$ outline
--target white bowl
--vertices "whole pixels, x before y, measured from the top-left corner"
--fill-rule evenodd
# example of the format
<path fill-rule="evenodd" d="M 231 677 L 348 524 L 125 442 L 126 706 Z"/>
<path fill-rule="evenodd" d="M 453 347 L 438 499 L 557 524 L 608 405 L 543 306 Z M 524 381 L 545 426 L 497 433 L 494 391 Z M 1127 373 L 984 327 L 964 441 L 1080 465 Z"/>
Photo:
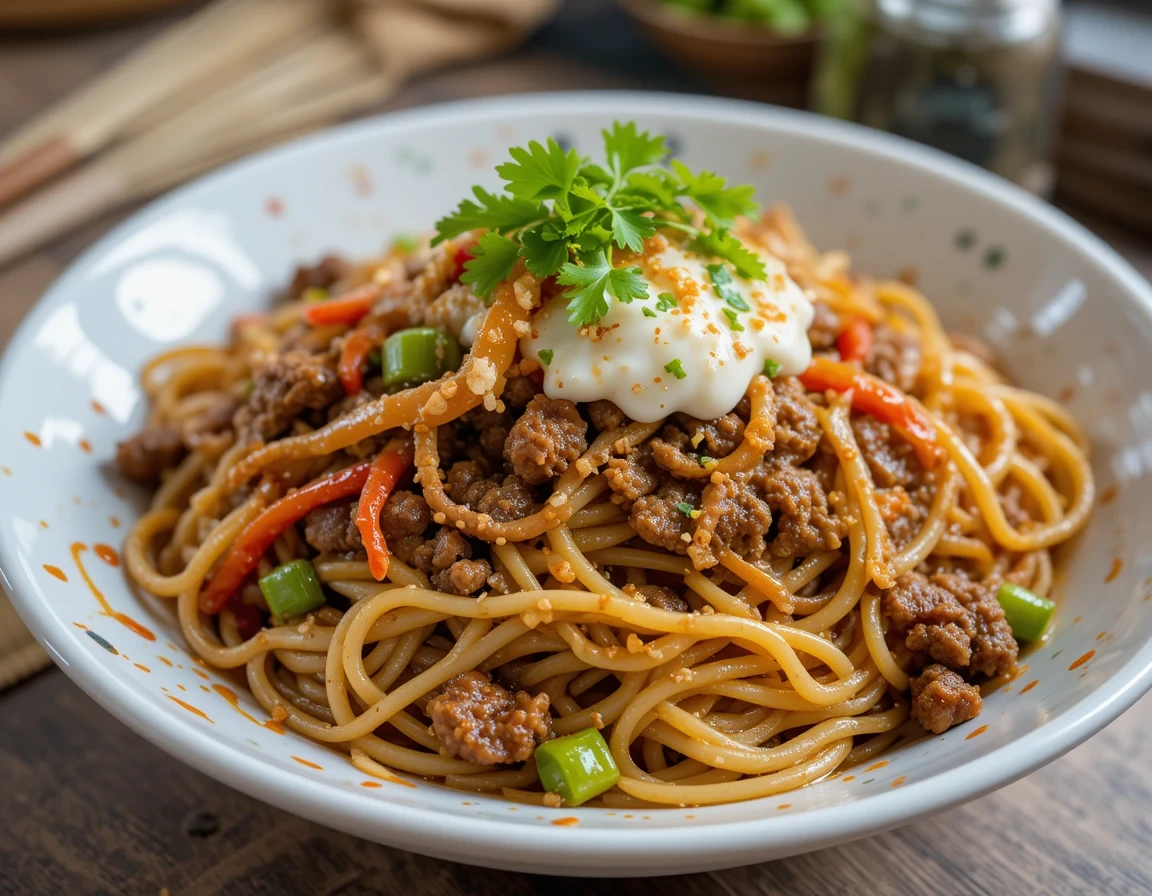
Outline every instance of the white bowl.
<path fill-rule="evenodd" d="M 720 100 L 620 93 L 545 95 L 443 106 L 358 123 L 257 156 L 187 186 L 135 216 L 92 249 L 51 289 L 21 328 L 4 357 L 0 387 L 0 556 L 5 586 L 23 617 L 58 663 L 82 688 L 142 735 L 209 775 L 263 800 L 350 833 L 418 852 L 500 868 L 583 875 L 663 874 L 713 869 L 781 857 L 880 831 L 990 791 L 1044 764 L 1093 734 L 1133 703 L 1152 684 L 1152 557 L 1141 548 L 1152 540 L 1152 390 L 1152 289 L 1109 248 L 1058 212 L 985 173 L 910 143 L 812 116 Z M 363 788 L 364 777 L 340 756 L 293 735 L 262 728 L 263 710 L 243 693 L 237 709 L 210 686 L 226 682 L 191 661 L 168 609 L 134 595 L 117 568 L 74 546 L 117 545 L 146 496 L 122 488 L 108 466 L 116 442 L 141 424 L 146 410 L 134 378 L 145 358 L 181 342 L 221 340 L 235 313 L 261 307 L 298 264 L 329 250 L 367 256 L 391 234 L 427 228 L 478 180 L 494 187 L 493 166 L 510 144 L 557 134 L 590 152 L 613 117 L 669 134 L 685 161 L 756 185 L 763 200 L 787 199 L 819 246 L 847 248 L 860 269 L 882 275 L 912 268 L 950 325 L 989 339 L 1020 383 L 1064 400 L 1092 433 L 1096 474 L 1105 499 L 1069 558 L 1052 638 L 1024 658 L 1026 674 L 989 697 L 979 722 L 894 752 L 886 763 L 769 799 L 717 807 L 626 812 L 541 809 L 427 785 Z M 156 633 L 148 640 L 103 612 L 75 560 L 77 556 L 111 606 Z"/>

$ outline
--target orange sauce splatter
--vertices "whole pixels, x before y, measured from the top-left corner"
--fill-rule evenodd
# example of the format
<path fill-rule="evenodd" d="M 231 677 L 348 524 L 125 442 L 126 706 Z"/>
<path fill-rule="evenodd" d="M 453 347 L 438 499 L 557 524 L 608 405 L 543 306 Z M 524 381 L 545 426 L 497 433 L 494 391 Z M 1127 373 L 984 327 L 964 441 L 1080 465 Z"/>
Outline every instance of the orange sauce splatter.
<path fill-rule="evenodd" d="M 792 803 L 782 803 L 777 806 L 777 810 L 785 810 L 791 808 Z"/>
<path fill-rule="evenodd" d="M 988 730 L 989 725 L 982 725 L 968 734 L 964 739 L 968 740 L 972 739 L 984 733 Z"/>
<path fill-rule="evenodd" d="M 1108 488 L 1101 494 L 1099 502 L 1102 505 L 1106 505 L 1115 499 L 1118 493 L 1117 488 L 1114 484 Z"/>
<path fill-rule="evenodd" d="M 96 414 L 103 415 L 106 413 L 105 408 L 97 401 L 93 399 L 90 403 L 92 409 Z"/>
<path fill-rule="evenodd" d="M 0 468 L 6 476 L 12 476 L 12 469 L 7 466 L 0 467 Z"/>
<path fill-rule="evenodd" d="M 120 520 L 114 516 L 109 516 L 109 523 L 112 527 L 117 529 L 120 528 L 121 524 Z"/>
<path fill-rule="evenodd" d="M 1067 403 L 1072 400 L 1075 394 L 1075 389 L 1071 386 L 1066 386 L 1060 390 L 1058 397 L 1061 403 Z"/>
<path fill-rule="evenodd" d="M 71 553 L 73 560 L 90 591 L 96 599 L 104 613 L 135 633 L 149 641 L 156 640 L 155 634 L 129 617 L 125 614 L 113 610 L 105 597 L 97 587 L 87 571 L 81 559 L 81 555 L 88 547 L 82 543 L 76 542 L 71 545 Z M 101 546 L 97 546 L 98 555 Z"/>
<path fill-rule="evenodd" d="M 889 764 L 887 760 L 883 760 L 872 765 L 868 767 L 863 771 L 870 772 L 885 767 Z"/>
<path fill-rule="evenodd" d="M 49 524 L 44 520 L 40 520 L 39 523 L 40 527 L 44 529 L 49 529 Z"/>
<path fill-rule="evenodd" d="M 267 201 L 265 207 L 268 214 L 273 217 L 281 217 L 284 213 L 284 206 L 281 200 L 276 197 L 270 197 Z"/>
<path fill-rule="evenodd" d="M 184 701 L 177 697 L 170 695 L 165 695 L 171 700 L 189 712 L 207 721 L 212 724 L 214 723 L 205 713 L 196 707 Z"/>
<path fill-rule="evenodd" d="M 176 686 L 178 690 L 183 691 L 181 692 L 186 692 L 186 688 L 185 686 L 181 684 L 177 684 Z"/>
<path fill-rule="evenodd" d="M 281 735 L 285 734 L 286 730 L 284 725 L 280 722 L 275 720 L 268 720 L 263 723 L 263 727 L 274 733 Z"/>
<path fill-rule="evenodd" d="M 753 153 L 751 160 L 751 166 L 756 169 L 765 170 L 771 167 L 773 159 L 771 151 L 761 149 Z"/>
<path fill-rule="evenodd" d="M 257 724 L 261 724 L 258 720 L 252 716 L 239 706 L 239 699 L 237 694 L 225 685 L 217 683 L 212 685 L 212 689 L 236 710 L 240 714 L 249 721 Z M 198 669 L 191 670 L 204 679 L 208 679 L 210 677 Z"/>
<path fill-rule="evenodd" d="M 1119 557 L 1114 557 L 1112 561 L 1112 565 L 1109 572 L 1103 581 L 1106 583 L 1111 583 L 1120 573 L 1123 566 L 1123 560 Z"/>
<path fill-rule="evenodd" d="M 24 436 L 33 446 L 38 447 L 42 446 L 42 442 L 38 435 L 28 431 L 24 431 Z"/>
<path fill-rule="evenodd" d="M 1026 693 L 1032 689 L 1039 684 L 1039 680 L 1033 680 L 1027 684 L 1021 689 L 1020 694 Z"/>
<path fill-rule="evenodd" d="M 205 685 L 202 684 L 199 686 L 202 691 L 206 693 L 211 693 L 211 691 L 209 687 Z"/>
<path fill-rule="evenodd" d="M 151 671 L 149 668 L 139 663 L 134 663 L 134 667 L 146 673 L 150 673 Z"/>
<path fill-rule="evenodd" d="M 174 664 L 169 659 L 161 655 L 157 655 L 157 657 L 162 663 L 171 668 Z"/>
<path fill-rule="evenodd" d="M 892 781 L 891 787 L 898 787 L 902 785 L 906 780 L 906 776 L 900 776 Z"/>
<path fill-rule="evenodd" d="M 1075 670 L 1089 661 L 1095 654 L 1095 650 L 1090 650 L 1077 659 L 1068 667 L 1069 671 Z"/>
<path fill-rule="evenodd" d="M 846 783 L 855 780 L 856 775 L 848 775 L 843 778 L 843 781 Z"/>
<path fill-rule="evenodd" d="M 120 560 L 119 555 L 115 549 L 105 544 L 95 544 L 93 548 L 95 554 L 104 562 L 113 567 L 118 567 Z"/>
<path fill-rule="evenodd" d="M 79 629 L 83 631 L 87 631 L 88 627 L 84 624 L 78 622 L 74 622 L 73 625 Z"/>
<path fill-rule="evenodd" d="M 308 760 L 293 755 L 291 758 L 302 765 L 317 770 L 323 770 L 323 767 Z"/>
<path fill-rule="evenodd" d="M 1101 641 L 1109 634 L 1105 631 L 1101 631 L 1096 637 L 1095 639 L 1097 642 Z"/>
<path fill-rule="evenodd" d="M 78 445 L 81 450 L 86 453 L 92 453 L 93 449 L 91 443 L 86 439 L 81 439 L 78 441 Z"/>
<path fill-rule="evenodd" d="M 1078 615 L 1079 616 L 1074 617 L 1071 624 L 1075 625 L 1079 624 L 1081 622 L 1083 617 Z"/>
<path fill-rule="evenodd" d="M 828 186 L 829 191 L 832 195 L 837 197 L 846 195 L 851 190 L 851 180 L 845 175 L 840 175 L 829 179 Z"/>
<path fill-rule="evenodd" d="M 575 826 L 579 824 L 579 819 L 575 817 L 569 816 L 567 817 L 558 818 L 552 820 L 551 824 L 557 826 Z"/>
<path fill-rule="evenodd" d="M 205 680 L 211 680 L 208 674 L 199 669 L 193 669 L 192 671 L 199 677 Z"/>
<path fill-rule="evenodd" d="M 379 788 L 383 786 L 380 782 L 372 781 L 362 781 L 359 786 L 366 788 Z M 469 805 L 467 802 L 465 805 Z"/>
<path fill-rule="evenodd" d="M 64 582 L 68 581 L 67 575 L 59 568 L 55 566 L 47 564 L 43 565 L 44 570 L 54 577 Z"/>

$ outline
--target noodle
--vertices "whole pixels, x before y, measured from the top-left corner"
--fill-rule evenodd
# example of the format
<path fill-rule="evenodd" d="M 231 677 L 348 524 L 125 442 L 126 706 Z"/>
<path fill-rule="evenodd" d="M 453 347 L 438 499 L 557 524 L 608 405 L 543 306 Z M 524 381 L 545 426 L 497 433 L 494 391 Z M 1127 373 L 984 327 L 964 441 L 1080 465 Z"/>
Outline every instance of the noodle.
<path fill-rule="evenodd" d="M 261 365 L 302 345 L 335 358 L 357 323 L 306 325 L 309 303 L 296 299 L 238 326 L 229 348 L 183 347 L 156 357 L 141 374 L 151 405 L 149 427 L 179 431 L 184 444 L 124 545 L 125 569 L 148 594 L 171 599 L 185 639 L 200 659 L 219 670 L 243 668 L 251 695 L 275 719 L 302 736 L 340 751 L 364 774 L 401 785 L 410 774 L 527 803 L 550 805 L 532 756 L 480 761 L 445 734 L 433 709 L 471 672 L 523 712 L 544 705 L 552 735 L 601 730 L 622 777 L 596 804 L 621 807 L 703 805 L 762 797 L 811 783 L 913 736 L 924 722 L 916 696 L 924 665 L 939 662 L 977 682 L 1016 660 L 967 670 L 966 603 L 1009 580 L 1045 596 L 1054 582 L 1051 550 L 1085 525 L 1095 496 L 1084 433 L 1059 404 L 1012 386 L 975 354 L 954 349 L 932 306 L 911 286 L 851 277 L 847 255 L 817 252 L 785 209 L 736 228 L 741 238 L 773 252 L 836 320 L 864 320 L 876 337 L 915 345 L 919 365 L 904 398 L 927 416 L 941 451 L 939 464 L 926 470 L 898 428 L 861 412 L 852 393 L 806 391 L 797 381 L 755 376 L 725 429 L 678 416 L 643 424 L 583 404 L 567 419 L 584 432 L 553 475 L 530 481 L 502 466 L 516 424 L 540 389 L 535 363 L 518 352 L 530 315 L 556 288 L 519 268 L 499 288 L 458 371 L 390 394 L 381 384 L 345 406 L 332 399 L 301 406 L 273 439 L 240 421 L 259 408 Z M 269 534 L 246 569 L 259 577 L 299 560 L 309 561 L 327 603 L 286 622 L 270 618 L 264 592 L 248 578 L 217 614 L 203 611 L 200 593 L 274 510 L 387 451 L 407 451 L 414 473 L 385 504 L 386 561 L 355 544 L 320 542 L 318 512 L 356 506 L 323 501 Z M 434 252 L 410 281 L 395 254 L 378 267 L 391 278 L 365 324 L 388 330 L 432 308 L 467 300 L 450 244 Z M 908 595 L 944 600 L 952 629 L 911 624 L 918 605 Z M 222 405 L 239 413 L 214 429 L 204 423 Z M 542 456 L 565 448 L 559 435 L 534 445 Z M 371 275 L 360 272 L 332 285 L 355 288 Z M 723 445 L 704 458 L 704 437 Z"/>

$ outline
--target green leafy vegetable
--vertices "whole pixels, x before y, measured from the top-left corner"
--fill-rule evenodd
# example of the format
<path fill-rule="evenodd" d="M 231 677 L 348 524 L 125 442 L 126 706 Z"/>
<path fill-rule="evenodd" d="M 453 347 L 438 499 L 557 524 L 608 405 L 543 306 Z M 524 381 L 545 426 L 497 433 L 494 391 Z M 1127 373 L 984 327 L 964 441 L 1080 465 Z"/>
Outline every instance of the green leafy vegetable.
<path fill-rule="evenodd" d="M 763 371 L 764 375 L 770 379 L 774 378 L 779 371 L 780 367 L 780 364 L 773 360 L 769 359 L 765 361 Z"/>
<path fill-rule="evenodd" d="M 657 313 L 650 308 L 644 307 L 642 311 L 645 317 L 657 318 Z"/>
<path fill-rule="evenodd" d="M 687 375 L 679 358 L 667 363 L 664 367 L 665 371 L 672 374 L 677 379 L 684 379 Z"/>
<path fill-rule="evenodd" d="M 480 187 L 451 214 L 437 222 L 434 244 L 480 229 L 489 231 L 476 244 L 460 278 L 484 298 L 511 274 L 520 258 L 530 272 L 539 277 L 558 276 L 559 285 L 567 286 L 569 320 L 578 327 L 594 324 L 607 314 L 613 300 L 626 303 L 648 296 L 640 267 L 619 266 L 613 255 L 617 250 L 642 251 L 645 239 L 665 227 L 685 233 L 693 250 L 727 261 L 743 278 L 765 279 L 764 263 L 729 232 L 737 216 L 756 213 L 751 186 L 729 186 L 723 177 L 708 171 L 696 173 L 676 160 L 669 169 L 661 167 L 670 153 L 663 137 L 639 130 L 634 123 L 617 123 L 602 132 L 605 164 L 594 164 L 551 139 L 510 149 L 511 160 L 496 169 L 505 182 L 504 193 L 493 194 Z M 676 299 L 666 292 L 659 297 L 656 310 L 666 311 L 676 306 Z M 702 222 L 691 206 L 702 212 Z"/>
<path fill-rule="evenodd" d="M 537 353 L 540 361 L 546 366 L 551 366 L 554 356 L 554 351 L 551 349 L 543 349 Z"/>
<path fill-rule="evenodd" d="M 691 516 L 694 509 L 691 504 L 684 502 L 678 502 L 673 506 L 686 516 Z"/>
<path fill-rule="evenodd" d="M 733 332 L 743 332 L 746 328 L 739 322 L 737 312 L 729 308 L 723 308 L 723 312 L 728 319 L 729 327 Z"/>
<path fill-rule="evenodd" d="M 722 299 L 732 308 L 739 311 L 749 311 L 750 308 L 737 289 L 729 271 L 723 264 L 711 264 L 706 267 L 711 277 L 715 292 Z"/>

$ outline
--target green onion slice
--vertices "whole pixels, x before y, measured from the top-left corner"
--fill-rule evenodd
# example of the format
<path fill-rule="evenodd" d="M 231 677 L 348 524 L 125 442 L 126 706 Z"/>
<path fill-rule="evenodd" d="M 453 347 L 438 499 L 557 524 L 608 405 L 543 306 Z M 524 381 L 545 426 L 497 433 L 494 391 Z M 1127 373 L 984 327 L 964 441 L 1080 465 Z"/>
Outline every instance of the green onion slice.
<path fill-rule="evenodd" d="M 1035 641 L 1039 639 L 1048 625 L 1055 607 L 1054 603 L 1014 583 L 1004 582 L 997 591 L 997 599 L 1004 611 L 1006 619 L 1015 638 L 1024 641 Z"/>
<path fill-rule="evenodd" d="M 384 342 L 382 372 L 385 385 L 390 387 L 399 385 L 410 386 L 437 379 L 445 373 L 458 369 L 462 359 L 461 348 L 457 340 L 441 329 L 422 327 L 401 330 L 389 336 Z"/>
<path fill-rule="evenodd" d="M 535 755 L 539 777 L 546 790 L 560 795 L 568 806 L 577 806 L 613 787 L 621 776 L 606 742 L 598 730 L 589 728 L 575 734 L 547 741 L 536 748 Z"/>
<path fill-rule="evenodd" d="M 278 620 L 299 616 L 323 606 L 326 600 L 312 563 L 305 559 L 299 559 L 279 566 L 259 580 L 259 586 L 272 613 Z"/>

